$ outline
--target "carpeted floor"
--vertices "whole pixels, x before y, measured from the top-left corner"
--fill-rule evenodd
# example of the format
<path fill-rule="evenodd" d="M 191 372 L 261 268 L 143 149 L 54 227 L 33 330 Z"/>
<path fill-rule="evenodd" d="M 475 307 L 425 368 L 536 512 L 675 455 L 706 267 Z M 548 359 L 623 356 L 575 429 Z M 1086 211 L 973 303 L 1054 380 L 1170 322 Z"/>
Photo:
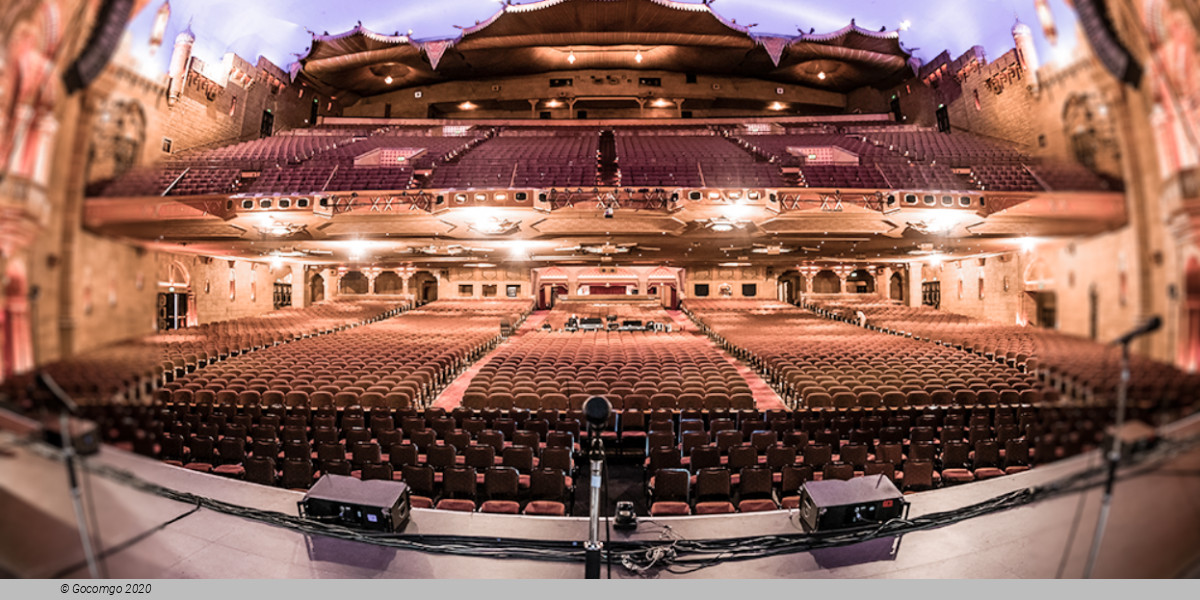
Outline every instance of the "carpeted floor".
<path fill-rule="evenodd" d="M 550 312 L 546 310 L 539 310 L 530 314 L 514 335 L 504 342 L 490 353 L 482 357 L 461 374 L 445 388 L 431 405 L 449 410 L 461 405 L 463 396 L 471 381 L 487 362 L 491 355 L 495 353 L 501 347 L 512 342 L 521 336 L 540 327 Z"/>
<path fill-rule="evenodd" d="M 712 341 L 705 338 L 706 342 L 710 344 L 736 368 L 748 384 L 754 397 L 757 408 L 762 411 L 785 408 L 780 397 L 759 375 L 747 366 L 717 347 Z M 490 354 L 483 357 L 461 374 L 447 386 L 433 403 L 433 406 L 449 410 L 461 405 L 463 396 L 471 381 L 488 360 Z M 517 332 L 500 346 L 508 344 L 523 335 L 540 327 L 548 315 L 550 311 L 534 311 L 526 320 Z M 674 328 L 690 332 L 697 336 L 704 337 L 686 315 L 680 311 L 666 311 L 672 320 Z"/>

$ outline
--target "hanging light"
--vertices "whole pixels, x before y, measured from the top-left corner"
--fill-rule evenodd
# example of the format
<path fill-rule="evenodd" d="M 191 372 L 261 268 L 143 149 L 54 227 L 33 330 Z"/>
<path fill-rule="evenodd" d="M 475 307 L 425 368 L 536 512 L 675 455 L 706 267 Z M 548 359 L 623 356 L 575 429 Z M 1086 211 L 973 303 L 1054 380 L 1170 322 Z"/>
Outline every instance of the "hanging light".
<path fill-rule="evenodd" d="M 824 71 L 822 71 L 818 73 L 818 79 L 820 80 L 824 80 L 826 79 L 826 75 Z"/>
<path fill-rule="evenodd" d="M 386 85 L 387 83 L 388 85 L 392 84 L 394 80 L 392 76 L 388 75 L 390 76 L 386 76 L 384 80 Z"/>

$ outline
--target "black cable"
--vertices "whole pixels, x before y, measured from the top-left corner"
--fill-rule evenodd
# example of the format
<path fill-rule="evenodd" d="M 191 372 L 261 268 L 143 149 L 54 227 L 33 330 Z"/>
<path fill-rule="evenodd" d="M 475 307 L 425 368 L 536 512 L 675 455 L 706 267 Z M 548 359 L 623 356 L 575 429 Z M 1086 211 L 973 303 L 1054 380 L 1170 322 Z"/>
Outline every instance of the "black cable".
<path fill-rule="evenodd" d="M 1075 513 L 1066 543 L 1065 544 L 1056 575 L 1056 579 L 1062 579 L 1066 564 L 1080 524 L 1087 495 L 1081 493 L 1077 502 Z M 1093 468 L 1092 460 L 1089 456 L 1087 468 Z"/>
<path fill-rule="evenodd" d="M 91 473 L 87 468 L 82 468 L 83 473 L 81 478 L 83 494 L 82 500 L 87 507 L 89 520 L 88 529 L 96 554 L 101 578 L 109 578 L 106 558 L 99 530 L 99 522 L 95 513 L 95 504 L 90 481 Z M 78 457 L 80 466 L 84 464 L 84 457 Z"/>
<path fill-rule="evenodd" d="M 104 565 L 108 556 L 118 553 L 143 540 L 155 533 L 199 511 L 201 506 L 197 504 L 192 510 L 181 514 L 139 534 L 103 552 L 97 554 L 97 560 Z M 87 566 L 86 559 L 64 568 L 48 578 L 53 579 L 61 579 L 74 572 Z M 106 571 L 101 578 L 109 578 Z"/>
<path fill-rule="evenodd" d="M 1031 504 L 1046 499 L 1103 485 L 1104 468 L 1090 468 L 1042 485 L 1013 491 L 968 506 L 909 519 L 895 519 L 882 524 L 835 531 L 710 540 L 689 540 L 676 537 L 669 542 L 637 540 L 610 542 L 611 553 L 630 571 L 637 573 L 660 565 L 675 572 L 690 572 L 724 562 L 756 559 L 864 542 L 873 539 L 944 527 L 972 518 Z M 582 562 L 586 556 L 580 541 L 538 540 L 450 535 L 432 535 L 367 532 L 334 524 L 316 522 L 281 513 L 239 506 L 153 484 L 122 470 L 104 466 L 92 466 L 92 470 L 136 489 L 215 511 L 301 532 L 405 550 L 487 558 L 536 560 L 560 562 Z M 1161 443 L 1156 449 L 1140 453 L 1125 463 L 1137 468 L 1124 474 L 1128 477 L 1155 470 L 1163 460 L 1195 446 L 1200 440 L 1200 435 L 1185 439 Z M 669 526 L 654 523 L 669 532 Z"/>
<path fill-rule="evenodd" d="M 1076 537 L 1081 520 L 1086 500 L 1086 495 L 1081 494 L 1077 502 L 1075 513 L 1073 517 L 1072 524 L 1059 564 L 1056 574 L 1056 579 L 1061 579 L 1065 571 L 1066 564 Z M 1112 352 L 1110 347 L 1106 346 L 1104 352 L 1102 353 L 1101 372 L 1108 372 Z M 1090 456 L 1086 467 L 1089 469 L 1093 468 L 1093 461 Z"/>

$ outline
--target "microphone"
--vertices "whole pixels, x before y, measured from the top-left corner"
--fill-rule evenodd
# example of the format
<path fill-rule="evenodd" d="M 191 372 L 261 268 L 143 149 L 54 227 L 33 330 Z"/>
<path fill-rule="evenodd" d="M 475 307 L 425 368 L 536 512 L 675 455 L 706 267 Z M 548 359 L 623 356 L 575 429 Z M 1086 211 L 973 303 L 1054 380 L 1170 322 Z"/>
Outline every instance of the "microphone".
<path fill-rule="evenodd" d="M 1147 319 L 1137 326 L 1112 342 L 1113 345 L 1118 345 L 1127 344 L 1134 339 L 1153 332 L 1159 329 L 1162 325 L 1162 321 L 1161 317 L 1156 315 Z"/>
<path fill-rule="evenodd" d="M 605 398 L 601 396 L 593 396 L 586 401 L 584 408 L 584 412 L 589 431 L 594 430 L 600 430 L 606 425 L 612 410 L 611 403 Z"/>

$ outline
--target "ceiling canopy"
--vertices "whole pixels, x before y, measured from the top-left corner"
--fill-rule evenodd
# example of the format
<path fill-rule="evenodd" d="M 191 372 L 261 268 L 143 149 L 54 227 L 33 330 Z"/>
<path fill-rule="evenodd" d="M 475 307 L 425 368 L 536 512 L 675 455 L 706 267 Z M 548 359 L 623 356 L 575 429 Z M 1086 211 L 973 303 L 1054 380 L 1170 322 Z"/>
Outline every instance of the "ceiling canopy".
<path fill-rule="evenodd" d="M 528 4 L 503 6 L 492 17 L 464 28 L 458 37 L 416 40 L 398 32 L 388 36 L 360 26 L 338 35 L 315 35 L 308 53 L 299 60 L 305 77 L 357 96 L 370 96 L 405 88 L 448 81 L 491 78 L 584 69 L 638 69 L 749 77 L 843 92 L 866 86 L 888 86 L 911 74 L 910 55 L 900 43 L 897 31 L 867 31 L 852 24 L 832 33 L 758 34 L 713 12 L 708 5 L 660 0 L 545 0 Z"/>

